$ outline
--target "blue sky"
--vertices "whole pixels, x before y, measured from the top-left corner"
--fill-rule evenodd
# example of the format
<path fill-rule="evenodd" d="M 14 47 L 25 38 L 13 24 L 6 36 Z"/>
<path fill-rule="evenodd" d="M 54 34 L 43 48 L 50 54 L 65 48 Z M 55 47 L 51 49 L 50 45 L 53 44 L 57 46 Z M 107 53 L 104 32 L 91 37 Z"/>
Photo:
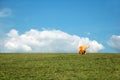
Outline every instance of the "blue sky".
<path fill-rule="evenodd" d="M 47 30 L 53 29 L 60 30 L 67 33 L 72 35 L 76 35 L 82 37 L 87 37 L 91 40 L 95 40 L 100 43 L 105 47 L 102 51 L 103 52 L 116 52 L 116 49 L 114 49 L 115 47 L 108 45 L 108 42 L 112 35 L 120 36 L 120 0 L 0 0 L 0 5 L 1 13 L 3 9 L 7 9 L 6 16 L 2 17 L 0 17 L 0 27 L 1 35 L 2 37 L 12 29 L 14 29 L 18 30 L 20 34 L 22 34 L 31 29 L 38 29 L 36 30 L 49 29 Z"/>

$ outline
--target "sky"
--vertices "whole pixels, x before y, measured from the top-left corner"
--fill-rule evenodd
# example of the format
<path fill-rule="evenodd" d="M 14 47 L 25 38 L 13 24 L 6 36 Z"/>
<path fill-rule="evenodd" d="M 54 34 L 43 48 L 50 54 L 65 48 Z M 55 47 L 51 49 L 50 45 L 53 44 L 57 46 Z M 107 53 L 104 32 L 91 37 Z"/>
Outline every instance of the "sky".
<path fill-rule="evenodd" d="M 120 0 L 0 0 L 0 51 L 3 52 L 77 52 L 79 46 L 82 45 L 87 45 L 91 47 L 87 51 L 89 52 L 110 52 L 119 53 L 120 51 Z"/>

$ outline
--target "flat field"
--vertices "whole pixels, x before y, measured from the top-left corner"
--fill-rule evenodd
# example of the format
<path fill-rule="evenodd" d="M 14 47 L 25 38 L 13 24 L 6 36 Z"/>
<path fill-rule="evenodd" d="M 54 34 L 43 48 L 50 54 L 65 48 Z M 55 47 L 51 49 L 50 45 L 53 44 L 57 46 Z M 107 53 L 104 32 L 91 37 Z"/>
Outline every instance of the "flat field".
<path fill-rule="evenodd" d="M 60 54 L 54 53 L 41 53 L 43 54 L 35 53 L 31 53 L 33 54 L 27 53 L 5 53 L 0 53 L 0 80 L 120 80 L 120 54 L 104 53 L 89 53 L 85 55 L 79 55 L 75 53 L 58 53 Z"/>

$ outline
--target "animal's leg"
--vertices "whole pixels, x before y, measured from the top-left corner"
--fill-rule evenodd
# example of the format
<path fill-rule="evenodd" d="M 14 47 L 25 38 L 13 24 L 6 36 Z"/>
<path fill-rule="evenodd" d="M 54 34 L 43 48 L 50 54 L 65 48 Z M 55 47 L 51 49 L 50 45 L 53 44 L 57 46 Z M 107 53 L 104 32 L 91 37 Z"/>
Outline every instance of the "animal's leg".
<path fill-rule="evenodd" d="M 84 54 L 86 54 L 86 51 L 84 51 Z"/>

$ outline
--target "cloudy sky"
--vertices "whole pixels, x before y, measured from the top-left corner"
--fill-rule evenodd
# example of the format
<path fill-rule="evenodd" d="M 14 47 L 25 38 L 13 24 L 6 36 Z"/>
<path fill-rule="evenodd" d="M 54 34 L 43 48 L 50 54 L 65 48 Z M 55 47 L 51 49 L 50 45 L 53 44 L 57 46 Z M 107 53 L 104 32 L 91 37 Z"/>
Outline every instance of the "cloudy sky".
<path fill-rule="evenodd" d="M 77 52 L 79 44 L 80 45 L 88 45 L 91 47 L 87 50 L 90 52 L 120 52 L 120 0 L 0 0 L 0 51 L 3 52 Z"/>

